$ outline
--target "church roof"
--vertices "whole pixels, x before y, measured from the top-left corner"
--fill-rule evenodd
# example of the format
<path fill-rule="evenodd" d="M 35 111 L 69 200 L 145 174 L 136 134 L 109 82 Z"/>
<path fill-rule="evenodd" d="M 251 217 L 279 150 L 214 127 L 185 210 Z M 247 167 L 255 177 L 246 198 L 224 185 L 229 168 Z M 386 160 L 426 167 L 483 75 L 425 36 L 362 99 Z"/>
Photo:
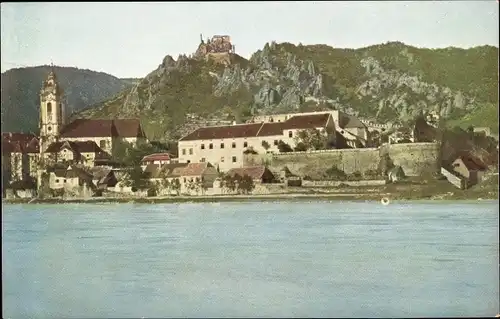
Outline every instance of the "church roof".
<path fill-rule="evenodd" d="M 38 139 L 35 135 L 30 133 L 8 132 L 4 132 L 2 135 L 2 154 L 13 152 L 22 153 L 39 153 L 39 143 Z"/>
<path fill-rule="evenodd" d="M 141 125 L 139 119 L 116 119 L 112 120 L 104 119 L 77 119 L 62 128 L 61 137 L 144 137 Z"/>

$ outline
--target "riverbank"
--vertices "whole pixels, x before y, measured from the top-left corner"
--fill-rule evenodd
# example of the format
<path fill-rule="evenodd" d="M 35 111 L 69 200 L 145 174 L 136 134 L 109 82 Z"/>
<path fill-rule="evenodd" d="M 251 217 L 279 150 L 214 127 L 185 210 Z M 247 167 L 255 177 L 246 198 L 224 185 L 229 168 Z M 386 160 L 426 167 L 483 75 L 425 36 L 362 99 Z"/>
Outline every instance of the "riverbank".
<path fill-rule="evenodd" d="M 492 179 L 466 190 L 459 190 L 446 181 L 410 181 L 387 185 L 380 187 L 347 187 L 337 188 L 333 187 L 311 189 L 298 187 L 294 188 L 290 187 L 285 191 L 277 193 L 265 194 L 243 195 L 186 196 L 138 197 L 101 197 L 64 199 L 60 198 L 34 199 L 3 199 L 3 203 L 18 204 L 38 204 L 42 203 L 51 204 L 78 203 L 146 203 L 150 204 L 159 203 L 177 203 L 232 202 L 261 201 L 331 201 L 379 201 L 386 196 L 390 201 L 443 200 L 455 201 L 460 200 L 498 200 L 499 196 L 498 187 L 498 175 L 496 179 Z"/>
<path fill-rule="evenodd" d="M 293 201 L 381 201 L 382 198 L 387 198 L 391 201 L 440 200 L 448 200 L 452 201 L 461 200 L 498 200 L 498 193 L 494 196 L 489 196 L 486 194 L 480 197 L 476 196 L 459 196 L 449 193 L 430 196 L 420 196 L 408 194 L 384 193 L 346 193 L 344 193 L 285 194 L 251 195 L 228 195 L 206 196 L 179 196 L 157 197 L 134 197 L 114 198 L 107 197 L 78 198 L 64 199 L 58 198 L 36 199 L 13 199 L 3 200 L 3 203 L 14 204 L 57 204 L 80 203 L 91 203 L 95 204 L 110 203 L 140 203 L 149 204 L 172 203 L 195 203 L 218 202 L 279 201 L 284 201 L 288 202 Z"/>

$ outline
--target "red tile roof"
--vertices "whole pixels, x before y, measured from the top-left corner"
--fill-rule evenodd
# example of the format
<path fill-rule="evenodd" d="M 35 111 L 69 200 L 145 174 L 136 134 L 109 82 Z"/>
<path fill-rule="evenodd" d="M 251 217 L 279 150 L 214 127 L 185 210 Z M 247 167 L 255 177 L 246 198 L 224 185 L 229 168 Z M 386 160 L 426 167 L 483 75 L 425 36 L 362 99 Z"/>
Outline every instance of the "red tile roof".
<path fill-rule="evenodd" d="M 31 141 L 33 139 L 38 137 L 34 134 L 29 133 L 9 132 L 3 132 L 2 135 L 2 139 L 3 141 L 16 142 L 20 142 L 27 143 Z"/>
<path fill-rule="evenodd" d="M 10 152 L 27 153 L 39 153 L 39 141 L 37 136 L 33 134 L 27 133 L 15 133 L 10 132 L 6 133 L 2 133 L 2 153 L 5 154 Z"/>
<path fill-rule="evenodd" d="M 208 167 L 212 167 L 210 164 L 205 162 L 206 163 L 190 163 L 182 169 L 182 176 L 201 176 Z"/>
<path fill-rule="evenodd" d="M 61 133 L 61 137 L 143 137 L 144 135 L 139 119 L 116 119 L 112 120 L 102 119 L 77 119 L 63 127 Z"/>
<path fill-rule="evenodd" d="M 231 138 L 238 138 L 256 136 L 258 132 L 262 125 L 261 123 L 253 124 L 241 124 L 224 126 L 204 127 L 198 129 L 184 137 L 180 139 L 181 141 L 194 140 L 224 139 Z"/>
<path fill-rule="evenodd" d="M 254 137 L 259 136 L 274 136 L 283 135 L 283 130 L 292 129 L 307 129 L 312 128 L 325 127 L 331 114 L 327 113 L 323 113 L 319 114 L 293 116 L 284 122 L 262 123 L 253 123 L 222 126 L 206 127 L 200 128 L 180 139 L 180 141 L 199 140 L 221 139 L 232 138 Z"/>
<path fill-rule="evenodd" d="M 257 180 L 262 178 L 266 170 L 266 166 L 255 166 L 251 167 L 235 168 L 229 170 L 227 173 L 228 175 L 233 176 L 237 174 L 241 176 L 243 176 L 247 175 L 253 179 L 253 180 Z"/>
<path fill-rule="evenodd" d="M 330 113 L 319 113 L 321 114 L 300 115 L 291 117 L 287 121 L 283 122 L 284 126 L 284 129 L 307 129 L 312 128 L 325 127 L 330 117 Z"/>
<path fill-rule="evenodd" d="M 167 161 L 173 158 L 172 154 L 168 153 L 155 153 L 153 154 L 147 155 L 142 158 L 141 162 L 152 161 Z"/>
<path fill-rule="evenodd" d="M 174 163 L 172 164 L 167 164 L 163 165 L 157 164 L 150 164 L 145 167 L 144 171 L 149 174 L 151 178 L 158 178 L 162 175 L 172 178 L 172 177 L 195 176 L 200 176 L 204 173 L 207 168 L 214 167 L 208 163 Z"/>
<path fill-rule="evenodd" d="M 346 114 L 345 119 L 342 124 L 343 124 L 342 128 L 366 128 L 366 125 L 361 122 L 357 117 L 351 115 L 347 115 Z"/>
<path fill-rule="evenodd" d="M 64 148 L 67 148 L 74 151 L 78 153 L 106 153 L 93 141 L 62 141 L 58 142 L 55 142 L 49 145 L 46 152 L 51 153 L 58 152 Z"/>
<path fill-rule="evenodd" d="M 263 123 L 259 132 L 257 136 L 273 136 L 282 135 L 283 133 L 284 126 L 283 124 L 285 123 L 278 122 L 274 122 L 272 123 Z"/>
<path fill-rule="evenodd" d="M 476 157 L 470 154 L 464 153 L 463 153 L 459 155 L 457 159 L 461 159 L 464 164 L 468 170 L 486 170 L 487 166 L 480 160 Z"/>

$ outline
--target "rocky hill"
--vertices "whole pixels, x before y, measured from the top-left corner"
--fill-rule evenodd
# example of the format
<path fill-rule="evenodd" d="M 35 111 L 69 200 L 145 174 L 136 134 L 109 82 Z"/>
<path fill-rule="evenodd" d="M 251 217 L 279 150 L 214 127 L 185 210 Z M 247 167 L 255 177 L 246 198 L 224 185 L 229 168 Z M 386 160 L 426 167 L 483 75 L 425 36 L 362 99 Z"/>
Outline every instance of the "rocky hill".
<path fill-rule="evenodd" d="M 195 59 L 180 55 L 176 60 L 166 55 L 159 67 L 130 89 L 113 98 L 86 109 L 75 116 L 82 117 L 124 117 L 137 116 L 143 119 L 146 133 L 152 139 L 175 139 L 203 121 L 221 121 L 244 120 L 255 114 L 313 110 L 338 109 L 382 122 L 391 121 L 404 123 L 422 112 L 436 111 L 448 119 L 456 121 L 487 108 L 497 109 L 498 47 L 485 46 L 468 49 L 451 48 L 441 49 L 422 49 L 395 42 L 358 49 L 338 49 L 323 45 L 306 46 L 272 42 L 265 45 L 263 49 L 256 52 L 247 60 L 235 54 L 229 54 L 231 65 L 223 65 L 210 59 Z M 485 126 L 498 124 L 497 117 Z"/>
<path fill-rule="evenodd" d="M 9 70 L 1 74 L 1 123 L 3 132 L 10 131 L 38 132 L 39 92 L 42 82 L 47 76 L 50 70 L 50 66 L 40 66 L 14 69 Z M 137 83 L 137 79 L 126 79 L 122 80 L 105 73 L 67 67 L 55 67 L 54 68 L 59 81 L 65 92 L 69 112 L 78 111 L 85 107 L 107 99 Z"/>

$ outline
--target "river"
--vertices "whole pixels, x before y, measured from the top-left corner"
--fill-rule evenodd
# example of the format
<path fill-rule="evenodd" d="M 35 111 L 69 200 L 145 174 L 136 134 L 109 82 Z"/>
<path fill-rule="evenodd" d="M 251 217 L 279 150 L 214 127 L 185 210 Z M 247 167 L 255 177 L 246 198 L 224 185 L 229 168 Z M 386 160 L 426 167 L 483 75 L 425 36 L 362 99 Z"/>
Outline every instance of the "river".
<path fill-rule="evenodd" d="M 498 201 L 448 202 L 399 202 L 385 206 L 375 202 L 312 201 L 308 202 L 269 202 L 178 204 L 131 204 L 3 205 L 3 271 L 3 318 L 218 317 L 416 317 L 493 316 L 499 312 L 499 224 Z"/>

